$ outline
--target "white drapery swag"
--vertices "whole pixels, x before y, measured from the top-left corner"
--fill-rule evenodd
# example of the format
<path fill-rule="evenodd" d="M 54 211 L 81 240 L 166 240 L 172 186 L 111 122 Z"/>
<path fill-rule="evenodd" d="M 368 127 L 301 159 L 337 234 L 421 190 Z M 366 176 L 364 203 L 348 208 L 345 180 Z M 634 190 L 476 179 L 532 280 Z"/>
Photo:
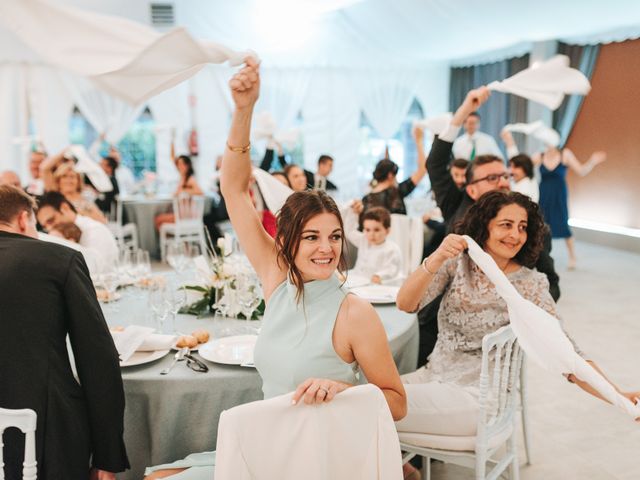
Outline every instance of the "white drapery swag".
<path fill-rule="evenodd" d="M 379 71 L 364 70 L 351 73 L 352 87 L 353 93 L 359 100 L 360 105 L 368 120 L 379 135 L 386 140 L 390 139 L 399 129 L 416 95 L 416 87 L 420 76 L 416 70 L 402 70 L 394 69 L 383 74 Z"/>
<path fill-rule="evenodd" d="M 143 104 L 134 107 L 97 88 L 86 79 L 77 75 L 61 72 L 61 77 L 75 104 L 99 135 L 104 133 L 107 142 L 115 144 L 123 137 L 144 109 Z"/>
<path fill-rule="evenodd" d="M 605 399 L 634 418 L 640 418 L 640 404 L 634 404 L 615 390 L 609 382 L 576 353 L 570 341 L 563 332 L 557 319 L 520 295 L 488 254 L 483 251 L 471 237 L 464 236 L 469 248 L 469 255 L 494 284 L 498 293 L 507 304 L 511 326 L 527 356 L 547 371 L 558 374 L 573 374 L 582 381 L 586 382 L 599 392 Z"/>
<path fill-rule="evenodd" d="M 240 64 L 249 53 L 235 51 L 221 44 L 194 40 L 184 28 L 176 28 L 165 34 L 160 34 L 148 26 L 119 17 L 94 13 L 71 7 L 64 7 L 45 0 L 22 0 L 18 2 L 0 2 L 0 16 L 3 24 L 47 62 L 90 79 L 93 84 L 132 105 L 138 105 L 153 96 L 191 77 L 209 63 L 221 63 L 228 60 L 233 64 Z"/>

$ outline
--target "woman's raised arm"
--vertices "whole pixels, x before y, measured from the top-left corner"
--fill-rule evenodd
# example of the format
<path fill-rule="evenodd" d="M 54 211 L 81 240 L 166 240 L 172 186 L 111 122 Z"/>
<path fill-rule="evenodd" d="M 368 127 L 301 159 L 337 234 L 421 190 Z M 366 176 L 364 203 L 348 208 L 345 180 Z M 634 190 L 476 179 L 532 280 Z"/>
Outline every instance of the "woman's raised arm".
<path fill-rule="evenodd" d="M 268 299 L 275 288 L 286 276 L 286 272 L 278 267 L 275 242 L 264 229 L 249 194 L 249 184 L 252 173 L 252 167 L 249 150 L 250 146 L 250 128 L 254 105 L 258 98 L 260 89 L 259 66 L 252 58 L 246 60 L 246 66 L 235 75 L 229 82 L 235 107 L 221 169 L 221 193 L 225 200 L 230 219 L 241 246 L 258 275 L 262 283 L 265 299 Z"/>

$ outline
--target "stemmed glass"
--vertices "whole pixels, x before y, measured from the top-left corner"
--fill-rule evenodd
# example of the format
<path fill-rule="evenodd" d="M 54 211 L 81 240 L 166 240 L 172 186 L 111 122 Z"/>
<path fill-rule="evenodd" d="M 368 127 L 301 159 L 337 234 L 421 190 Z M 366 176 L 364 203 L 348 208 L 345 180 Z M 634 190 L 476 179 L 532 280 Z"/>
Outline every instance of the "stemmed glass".
<path fill-rule="evenodd" d="M 151 266 L 149 252 L 141 249 L 138 249 L 136 256 L 136 275 L 138 280 L 142 280 L 151 276 Z"/>
<path fill-rule="evenodd" d="M 161 285 L 157 285 L 149 290 L 149 305 L 153 313 L 155 326 L 160 333 L 164 333 L 164 324 L 170 312 L 171 306 L 167 299 L 167 286 L 163 284 Z"/>
<path fill-rule="evenodd" d="M 216 296 L 215 303 L 212 305 L 215 309 L 215 317 L 219 316 L 226 317 L 231 307 L 231 285 L 227 282 L 223 282 L 221 286 L 216 289 Z"/>
<path fill-rule="evenodd" d="M 171 315 L 171 325 L 172 333 L 177 333 L 176 324 L 176 317 L 180 309 L 185 305 L 187 300 L 186 296 L 186 292 L 185 288 L 177 284 L 171 284 L 167 291 L 167 299 L 169 306 L 170 304 L 169 312 Z"/>
<path fill-rule="evenodd" d="M 167 261 L 172 268 L 179 274 L 185 270 L 188 266 L 188 251 L 187 244 L 183 242 L 176 241 L 168 244 L 167 247 L 166 257 Z"/>
<path fill-rule="evenodd" d="M 246 317 L 247 322 L 251 322 L 252 315 L 255 310 L 260 304 L 262 299 L 262 295 L 260 285 L 256 277 L 251 274 L 243 274 L 238 279 L 238 284 L 239 288 L 238 293 L 238 300 L 242 314 Z M 256 330 L 247 323 L 249 330 L 255 331 Z"/>

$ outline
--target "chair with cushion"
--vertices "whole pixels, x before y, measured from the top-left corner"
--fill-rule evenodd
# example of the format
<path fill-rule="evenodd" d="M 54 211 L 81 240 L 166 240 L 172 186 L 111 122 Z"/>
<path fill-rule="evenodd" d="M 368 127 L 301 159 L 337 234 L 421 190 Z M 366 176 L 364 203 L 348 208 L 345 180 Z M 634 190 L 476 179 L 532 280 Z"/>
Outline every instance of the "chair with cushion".
<path fill-rule="evenodd" d="M 25 442 L 23 470 L 23 480 L 36 480 L 37 476 L 37 470 L 35 436 L 37 417 L 36 412 L 30 409 L 21 409 L 17 410 L 0 408 L 0 480 L 4 479 L 3 445 L 2 438 L 4 431 L 8 428 L 13 427 L 17 428 L 25 434 Z"/>
<path fill-rule="evenodd" d="M 450 436 L 399 432 L 401 448 L 405 453 L 402 459 L 405 463 L 418 454 L 423 457 L 423 478 L 430 479 L 430 460 L 434 459 L 475 469 L 475 479 L 480 480 L 497 479 L 509 467 L 511 480 L 519 479 L 519 468 L 515 436 L 518 405 L 518 384 L 523 354 L 510 327 L 506 326 L 483 338 L 483 353 L 479 388 L 480 394 L 476 436 Z M 500 454 L 505 443 L 507 448 L 501 458 L 497 459 L 493 457 Z M 487 473 L 487 461 L 494 467 Z"/>
<path fill-rule="evenodd" d="M 205 227 L 203 221 L 205 202 L 205 196 L 192 196 L 185 193 L 178 196 L 173 199 L 173 211 L 175 218 L 175 223 L 163 223 L 160 228 L 160 240 L 161 256 L 163 263 L 165 260 L 168 241 L 179 242 L 196 243 L 200 245 L 203 252 L 206 251 L 206 240 L 204 231 Z"/>

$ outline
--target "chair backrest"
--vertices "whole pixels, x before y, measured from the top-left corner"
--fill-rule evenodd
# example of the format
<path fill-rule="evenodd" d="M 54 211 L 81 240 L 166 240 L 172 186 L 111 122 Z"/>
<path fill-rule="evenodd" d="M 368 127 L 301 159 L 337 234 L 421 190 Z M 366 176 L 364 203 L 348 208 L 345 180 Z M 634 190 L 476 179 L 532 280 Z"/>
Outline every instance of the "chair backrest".
<path fill-rule="evenodd" d="M 423 243 L 424 239 L 423 226 L 421 218 L 414 218 L 399 214 L 391 214 L 391 230 L 388 239 L 399 245 L 403 258 L 403 265 L 402 272 L 405 277 L 420 265 L 422 258 Z"/>
<path fill-rule="evenodd" d="M 15 427 L 21 430 L 26 435 L 25 442 L 25 451 L 23 467 L 23 480 L 36 480 L 37 474 L 36 454 L 35 443 L 35 435 L 37 420 L 36 412 L 30 409 L 21 409 L 17 410 L 0 408 L 0 480 L 4 480 L 3 459 L 3 448 L 2 435 L 7 428 L 11 427 Z"/>
<path fill-rule="evenodd" d="M 517 405 L 518 392 L 517 385 L 523 358 L 523 353 L 510 326 L 505 326 L 494 332 L 485 336 L 482 343 L 482 362 L 479 386 L 480 390 L 476 450 L 486 449 L 489 437 L 502 431 L 513 423 Z"/>
<path fill-rule="evenodd" d="M 183 193 L 173 199 L 173 211 L 176 224 L 185 223 L 191 224 L 193 223 L 202 222 L 204 214 L 205 202 L 205 196 L 193 196 Z"/>
<path fill-rule="evenodd" d="M 304 478 L 308 480 L 341 479 L 345 478 L 398 480 L 402 478 L 401 457 L 398 437 L 393 420 L 384 396 L 378 387 L 371 385 L 363 385 L 350 388 L 339 394 L 329 403 L 317 405 L 291 405 L 292 393 L 270 399 L 242 405 L 223 412 L 219 423 L 216 455 L 215 480 L 242 480 L 254 478 L 275 478 L 282 480 Z"/>

